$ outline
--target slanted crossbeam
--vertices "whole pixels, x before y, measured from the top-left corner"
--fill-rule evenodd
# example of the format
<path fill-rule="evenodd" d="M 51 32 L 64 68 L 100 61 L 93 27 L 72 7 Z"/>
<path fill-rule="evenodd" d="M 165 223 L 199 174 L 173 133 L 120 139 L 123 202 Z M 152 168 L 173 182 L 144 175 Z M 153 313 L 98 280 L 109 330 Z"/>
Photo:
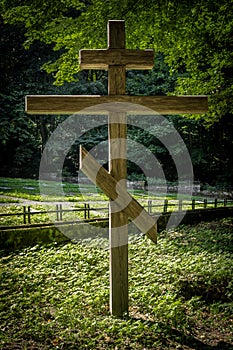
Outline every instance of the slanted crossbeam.
<path fill-rule="evenodd" d="M 153 68 L 154 60 L 153 50 L 130 50 L 125 48 L 125 28 L 124 21 L 108 21 L 108 48 L 101 50 L 80 50 L 80 65 L 82 69 L 108 69 L 108 96 L 55 96 L 51 95 L 33 96 L 26 96 L 26 112 L 32 114 L 73 114 L 85 110 L 84 113 L 109 114 L 109 173 L 103 168 L 82 148 L 80 157 L 81 168 L 94 183 L 98 184 L 109 197 L 110 201 L 109 235 L 110 243 L 110 311 L 113 315 L 121 316 L 128 311 L 128 218 L 132 219 L 135 224 L 156 243 L 156 225 L 152 218 L 145 211 L 138 202 L 129 195 L 126 190 L 127 166 L 126 148 L 127 120 L 126 114 L 148 112 L 148 108 L 160 114 L 168 114 L 205 113 L 208 109 L 206 96 L 126 96 L 126 69 L 148 69 Z"/>
<path fill-rule="evenodd" d="M 84 173 L 108 196 L 110 200 L 115 202 L 116 206 L 118 207 L 118 211 L 122 211 L 133 221 L 135 225 L 155 243 L 157 243 L 157 231 L 156 226 L 154 220 L 145 210 L 126 190 L 124 184 L 120 183 L 106 171 L 83 147 L 80 147 L 80 169 Z M 122 223 L 117 223 L 120 225 Z"/>

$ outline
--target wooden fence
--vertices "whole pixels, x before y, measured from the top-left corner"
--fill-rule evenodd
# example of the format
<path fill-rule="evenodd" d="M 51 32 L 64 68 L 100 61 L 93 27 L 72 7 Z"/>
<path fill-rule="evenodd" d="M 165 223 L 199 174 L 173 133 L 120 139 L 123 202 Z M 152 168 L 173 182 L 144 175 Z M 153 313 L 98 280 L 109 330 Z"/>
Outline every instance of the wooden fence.
<path fill-rule="evenodd" d="M 78 218 L 83 220 L 83 221 L 87 220 L 94 219 L 98 220 L 100 212 L 107 213 L 107 219 L 108 217 L 108 207 L 91 207 L 89 203 L 84 203 L 83 206 L 84 207 L 65 209 L 62 204 L 57 204 L 55 210 L 41 210 L 43 211 L 32 210 L 31 206 L 23 206 L 22 211 L 11 213 L 4 213 L 0 214 L 0 219 L 3 217 L 11 217 L 15 216 L 17 217 L 22 216 L 22 224 L 31 224 L 33 216 L 37 215 L 46 214 L 54 214 L 55 221 L 59 222 L 66 221 L 64 217 L 66 213 L 76 213 L 74 212 L 84 213 Z M 198 209 L 206 209 L 222 207 L 232 206 L 233 202 L 226 199 L 222 200 L 216 199 L 212 201 L 205 199 L 201 202 L 193 199 L 192 201 L 179 200 L 168 200 L 166 199 L 160 203 L 156 203 L 159 201 L 148 200 L 147 204 L 147 208 L 148 213 L 152 215 L 158 213 L 162 213 L 164 214 L 170 211 L 188 211 Z M 97 217 L 96 212 L 99 212 Z M 4 227 L 1 224 L 0 228 Z M 12 225 L 8 225 L 9 227 Z"/>
<path fill-rule="evenodd" d="M 222 200 L 216 198 L 212 201 L 205 199 L 204 198 L 203 202 L 194 199 L 191 201 L 180 200 L 174 201 L 175 200 L 170 201 L 167 199 L 164 200 L 162 213 L 167 213 L 170 209 L 178 211 L 189 210 L 201 209 L 201 208 L 205 209 L 210 208 L 216 208 L 220 206 L 226 207 L 228 205 L 232 205 L 233 203 L 232 201 L 227 200 L 227 198 L 226 198 Z M 157 212 L 152 210 L 154 209 L 152 208 L 157 208 L 162 206 L 157 204 L 153 205 L 153 200 L 148 200 L 148 204 L 147 209 L 150 214 L 155 213 Z"/>
<path fill-rule="evenodd" d="M 63 215 L 64 213 L 73 212 L 83 212 L 83 220 L 90 219 L 90 214 L 91 208 L 90 210 L 90 205 L 86 203 L 84 203 L 84 207 L 80 208 L 64 209 L 62 205 L 63 204 L 57 204 L 55 209 L 53 210 L 41 210 L 43 211 L 33 210 L 32 212 L 31 206 L 22 206 L 22 211 L 11 213 L 2 213 L 0 214 L 0 218 L 3 217 L 11 217 L 15 216 L 17 217 L 22 216 L 22 223 L 25 224 L 31 224 L 31 220 L 32 216 L 36 215 L 47 214 L 55 214 L 55 220 L 58 221 L 63 221 Z M 106 211 L 106 208 L 98 208 L 98 210 L 102 210 L 105 209 Z"/>

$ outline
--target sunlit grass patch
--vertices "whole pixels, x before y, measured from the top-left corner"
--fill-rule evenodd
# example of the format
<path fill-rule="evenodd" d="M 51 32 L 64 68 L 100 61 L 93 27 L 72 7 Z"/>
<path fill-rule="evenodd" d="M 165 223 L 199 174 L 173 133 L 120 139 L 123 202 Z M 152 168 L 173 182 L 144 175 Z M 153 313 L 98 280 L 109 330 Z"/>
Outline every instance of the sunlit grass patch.
<path fill-rule="evenodd" d="M 5 197 L 0 197 L 0 203 L 3 204 L 4 204 L 19 203 L 20 201 L 21 200 L 15 199 L 13 199 Z"/>
<path fill-rule="evenodd" d="M 187 349 L 192 349 L 193 342 L 198 340 L 198 344 L 204 348 L 222 341 L 230 345 L 230 330 L 233 286 L 232 249 L 233 222 L 231 218 L 211 223 L 201 223 L 195 227 L 183 226 L 173 231 L 165 231 L 161 233 L 156 246 L 146 238 L 136 236 L 131 238 L 129 246 L 129 315 L 120 319 L 109 316 L 109 254 L 106 248 L 107 241 L 87 241 L 77 244 L 71 243 L 60 245 L 36 246 L 3 256 L 0 261 L 1 275 L 1 297 L 0 320 L 2 332 L 0 338 L 2 348 L 15 344 L 33 344 L 44 349 L 114 349 L 155 349 L 182 348 L 183 340 Z"/>

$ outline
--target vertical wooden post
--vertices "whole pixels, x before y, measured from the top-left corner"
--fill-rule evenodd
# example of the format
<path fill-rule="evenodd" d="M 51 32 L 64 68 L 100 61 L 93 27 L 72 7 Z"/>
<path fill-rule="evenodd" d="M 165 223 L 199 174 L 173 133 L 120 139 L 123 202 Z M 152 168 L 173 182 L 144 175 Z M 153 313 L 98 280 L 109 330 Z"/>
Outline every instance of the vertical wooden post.
<path fill-rule="evenodd" d="M 152 200 L 148 200 L 148 213 L 151 214 L 152 212 Z"/>
<path fill-rule="evenodd" d="M 179 200 L 178 209 L 178 211 L 182 211 L 182 200 Z"/>
<path fill-rule="evenodd" d="M 23 221 L 25 225 L 26 223 L 26 206 L 23 206 Z"/>
<path fill-rule="evenodd" d="M 192 210 L 195 210 L 195 199 L 193 199 L 192 202 Z"/>
<path fill-rule="evenodd" d="M 28 223 L 31 224 L 30 211 L 30 206 L 28 206 Z"/>
<path fill-rule="evenodd" d="M 128 216 L 122 212 L 115 212 L 116 209 L 113 203 L 110 203 L 109 228 L 110 254 L 110 312 L 116 316 L 121 316 L 125 313 L 128 313 L 128 226 Z M 127 133 L 126 114 L 118 111 L 109 113 L 109 172 L 118 181 L 125 181 L 126 188 L 127 169 L 126 156 L 126 139 Z M 108 91 L 109 95 L 125 95 L 125 66 L 109 66 L 108 75 Z M 108 21 L 108 47 L 114 49 L 125 48 L 125 30 L 124 21 Z"/>
<path fill-rule="evenodd" d="M 88 204 L 84 203 L 84 218 L 86 221 L 87 217 L 87 205 Z"/>
<path fill-rule="evenodd" d="M 166 213 L 168 208 L 168 201 L 166 198 L 164 201 L 164 207 L 163 212 Z"/>
<path fill-rule="evenodd" d="M 204 199 L 204 209 L 208 208 L 207 207 L 207 199 Z"/>
<path fill-rule="evenodd" d="M 63 217 L 62 218 L 63 213 L 62 208 L 62 204 L 60 204 L 60 212 L 59 210 L 60 214 L 60 221 L 62 221 Z"/>
<path fill-rule="evenodd" d="M 84 206 L 84 219 L 90 219 L 90 205 L 87 203 L 85 203 Z"/>
<path fill-rule="evenodd" d="M 57 203 L 56 205 L 56 218 L 58 222 L 59 220 L 59 207 Z"/>

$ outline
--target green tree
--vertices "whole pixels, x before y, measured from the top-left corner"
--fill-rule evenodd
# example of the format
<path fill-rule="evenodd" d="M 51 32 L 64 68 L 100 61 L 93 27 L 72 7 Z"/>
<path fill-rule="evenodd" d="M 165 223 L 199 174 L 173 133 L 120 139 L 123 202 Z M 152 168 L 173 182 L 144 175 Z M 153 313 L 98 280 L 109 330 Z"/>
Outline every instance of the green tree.
<path fill-rule="evenodd" d="M 55 55 L 51 48 L 39 42 L 35 42 L 28 50 L 23 49 L 24 35 L 25 31 L 22 25 L 16 26 L 4 24 L 0 18 L 1 35 L 0 46 L 1 65 L 0 76 L 0 96 L 1 100 L 0 115 L 0 163 L 1 175 L 22 176 L 37 176 L 42 151 L 51 133 L 56 127 L 61 118 L 53 116 L 32 116 L 25 114 L 25 95 L 30 94 L 41 94 L 45 91 L 48 93 L 56 93 L 57 87 L 52 85 L 53 78 L 45 72 L 41 70 L 41 66 L 45 60 L 49 58 L 51 54 Z"/>
<path fill-rule="evenodd" d="M 153 48 L 164 53 L 171 71 L 183 73 L 177 81 L 176 92 L 184 94 L 210 94 L 210 111 L 205 117 L 206 121 L 212 123 L 219 120 L 223 115 L 232 114 L 232 83 L 233 47 L 232 31 L 233 19 L 232 0 L 202 0 L 184 1 L 172 0 L 165 1 L 153 0 L 121 0 L 112 0 L 72 1 L 68 0 L 48 2 L 39 0 L 12 1 L 0 0 L 0 7 L 5 20 L 11 23 L 22 22 L 26 29 L 26 37 L 25 44 L 28 48 L 33 41 L 40 40 L 47 44 L 52 44 L 56 51 L 60 50 L 60 54 L 57 60 L 48 62 L 44 66 L 48 72 L 54 72 L 57 85 L 67 81 L 75 81 L 79 69 L 77 59 L 78 50 L 82 48 L 98 48 L 106 46 L 106 20 L 111 19 L 125 19 L 127 29 L 127 46 L 133 48 Z"/>
<path fill-rule="evenodd" d="M 54 80 L 52 75 L 50 75 L 41 68 L 44 62 L 57 58 L 58 53 L 53 51 L 49 45 L 36 41 L 26 50 L 23 46 L 25 30 L 22 24 L 14 25 L 5 24 L 0 16 L 0 30 L 1 34 L 0 47 L 0 97 L 1 101 L 0 112 L 0 175 L 4 175 L 29 177 L 38 176 L 38 171 L 42 152 L 47 141 L 51 134 L 59 123 L 64 120 L 65 116 L 53 116 L 55 115 L 44 116 L 28 115 L 24 112 L 25 108 L 25 95 L 32 94 L 85 94 L 106 93 L 106 74 L 99 72 L 98 76 L 94 77 L 94 73 L 86 71 L 79 73 L 79 84 L 64 84 L 60 87 L 52 85 Z"/>
<path fill-rule="evenodd" d="M 24 152 L 31 147 L 38 160 L 42 148 L 53 129 L 62 117 L 24 117 L 23 96 L 29 93 L 106 94 L 107 76 L 103 71 L 87 71 L 79 72 L 78 59 L 78 50 L 84 48 L 106 48 L 106 23 L 108 19 L 124 19 L 126 23 L 127 37 L 127 48 L 154 48 L 156 52 L 155 68 L 150 72 L 127 72 L 127 94 L 205 94 L 209 95 L 209 112 L 203 116 L 195 116 L 199 121 L 181 118 L 177 116 L 170 117 L 186 142 L 190 151 L 196 174 L 199 179 L 232 181 L 232 89 L 232 49 L 233 43 L 232 28 L 233 20 L 232 1 L 202 0 L 169 0 L 165 1 L 153 0 L 124 0 L 120 2 L 116 0 L 86 0 L 81 1 L 75 0 L 50 1 L 40 0 L 0 0 L 0 7 L 5 23 L 9 23 L 8 33 L 1 42 L 1 51 L 4 76 L 2 82 L 1 95 L 4 101 L 0 126 L 5 131 L 0 135 L 5 154 L 12 147 L 12 155 L 16 160 L 15 149 L 22 160 Z M 163 156 L 163 163 L 169 162 L 165 151 L 153 140 L 153 150 Z M 87 144 L 91 145 L 97 142 L 94 134 L 86 137 Z M 24 165 L 32 155 L 24 156 Z M 146 141 L 147 135 L 142 135 L 142 140 Z M 23 42 L 27 52 L 20 46 Z M 61 87 L 52 87 L 53 82 Z M 18 28 L 21 38 L 17 39 Z M 50 73 L 50 78 L 43 70 Z M 19 128 L 17 134 L 15 127 Z M 23 135 L 19 140 L 19 135 Z"/>

